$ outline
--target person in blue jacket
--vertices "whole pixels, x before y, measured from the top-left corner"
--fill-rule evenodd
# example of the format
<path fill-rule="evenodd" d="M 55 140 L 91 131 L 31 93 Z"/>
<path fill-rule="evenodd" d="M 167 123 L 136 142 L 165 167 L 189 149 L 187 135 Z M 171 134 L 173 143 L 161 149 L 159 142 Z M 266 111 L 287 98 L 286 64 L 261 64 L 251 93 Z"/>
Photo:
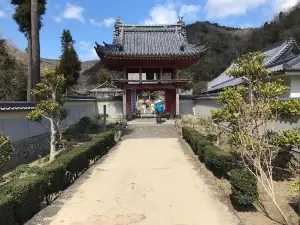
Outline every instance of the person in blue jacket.
<path fill-rule="evenodd" d="M 164 111 L 164 107 L 161 101 L 159 99 L 156 105 L 155 104 L 156 117 L 156 121 L 157 123 L 161 123 L 161 119 L 163 111 Z"/>

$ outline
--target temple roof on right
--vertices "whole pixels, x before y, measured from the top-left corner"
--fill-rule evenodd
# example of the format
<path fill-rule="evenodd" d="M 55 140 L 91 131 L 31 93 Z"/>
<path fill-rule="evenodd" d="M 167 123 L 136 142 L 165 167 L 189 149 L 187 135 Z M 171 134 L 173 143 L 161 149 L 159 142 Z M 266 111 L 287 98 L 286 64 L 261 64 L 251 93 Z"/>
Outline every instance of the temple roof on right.
<path fill-rule="evenodd" d="M 186 34 L 184 27 L 184 23 L 180 17 L 178 23 L 171 25 L 136 25 L 122 24 L 119 19 L 116 22 L 115 26 L 113 44 L 108 44 L 100 45 L 96 43 L 95 49 L 100 58 L 104 55 L 123 56 L 150 56 L 154 57 L 175 56 L 192 56 L 199 55 L 206 50 L 205 46 L 188 44 Z"/>
<path fill-rule="evenodd" d="M 278 72 L 276 73 L 291 71 L 300 71 L 300 48 L 297 44 L 296 40 L 294 38 L 290 38 L 285 40 L 280 41 L 261 50 L 259 52 L 266 54 L 266 57 L 263 64 L 269 72 Z M 208 83 L 207 91 L 206 89 L 203 94 L 220 91 L 220 90 L 225 88 L 242 84 L 243 80 L 240 78 L 235 78 L 231 76 L 226 74 L 226 72 L 231 70 L 234 63 L 234 61 L 231 66 L 225 71 L 220 75 Z"/>

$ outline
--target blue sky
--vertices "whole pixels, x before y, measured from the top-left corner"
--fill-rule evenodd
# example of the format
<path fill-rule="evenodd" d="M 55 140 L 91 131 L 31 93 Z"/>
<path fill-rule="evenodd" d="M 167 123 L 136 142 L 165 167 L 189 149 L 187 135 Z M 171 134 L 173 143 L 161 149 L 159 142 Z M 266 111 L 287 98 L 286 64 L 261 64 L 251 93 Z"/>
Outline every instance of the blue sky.
<path fill-rule="evenodd" d="M 298 0 L 48 0 L 46 15 L 43 18 L 44 26 L 41 30 L 40 36 L 41 46 L 41 57 L 46 58 L 57 58 L 61 55 L 60 48 L 60 37 L 63 29 L 70 29 L 71 32 L 76 42 L 76 49 L 80 59 L 84 61 L 98 58 L 93 49 L 94 41 L 111 43 L 112 39 L 114 21 L 119 15 L 123 23 L 136 24 L 165 24 L 176 23 L 178 15 L 183 16 L 186 23 L 192 23 L 196 21 L 207 21 L 216 22 L 222 25 L 237 27 L 256 27 L 271 19 L 281 10 L 287 10 L 296 4 Z M 20 50 L 24 50 L 27 46 L 27 42 L 23 34 L 19 32 L 16 24 L 12 19 L 12 13 L 14 9 L 9 0 L 0 0 L 0 29 L 3 37 L 8 39 L 17 46 Z"/>

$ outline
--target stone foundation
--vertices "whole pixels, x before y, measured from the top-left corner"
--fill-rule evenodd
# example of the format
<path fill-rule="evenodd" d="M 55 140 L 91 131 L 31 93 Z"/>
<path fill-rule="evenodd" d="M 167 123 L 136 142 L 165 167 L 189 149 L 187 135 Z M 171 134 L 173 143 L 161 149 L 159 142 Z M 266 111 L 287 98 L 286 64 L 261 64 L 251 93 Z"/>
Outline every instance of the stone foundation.
<path fill-rule="evenodd" d="M 1 173 L 2 172 L 8 171 L 22 164 L 30 163 L 48 154 L 49 154 L 50 148 L 50 135 L 51 134 L 48 133 L 44 134 L 25 139 L 12 143 L 14 150 L 11 160 L 1 169 Z"/>

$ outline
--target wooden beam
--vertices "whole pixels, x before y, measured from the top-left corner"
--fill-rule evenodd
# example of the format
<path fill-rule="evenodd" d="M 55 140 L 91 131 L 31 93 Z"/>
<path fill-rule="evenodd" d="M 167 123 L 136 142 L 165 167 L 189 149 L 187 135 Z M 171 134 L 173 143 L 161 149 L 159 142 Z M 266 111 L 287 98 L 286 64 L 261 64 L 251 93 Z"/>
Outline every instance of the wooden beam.
<path fill-rule="evenodd" d="M 128 79 L 127 74 L 127 69 L 128 68 L 124 67 L 123 72 L 123 79 Z"/>
<path fill-rule="evenodd" d="M 175 79 L 179 79 L 179 72 L 178 68 L 175 68 Z"/>
<path fill-rule="evenodd" d="M 126 100 L 126 90 L 124 87 L 123 92 L 123 119 L 127 119 L 127 115 Z"/>
<path fill-rule="evenodd" d="M 179 94 L 180 90 L 178 87 L 176 90 L 176 117 L 179 117 L 180 113 L 180 109 L 179 96 L 180 92 Z"/>

